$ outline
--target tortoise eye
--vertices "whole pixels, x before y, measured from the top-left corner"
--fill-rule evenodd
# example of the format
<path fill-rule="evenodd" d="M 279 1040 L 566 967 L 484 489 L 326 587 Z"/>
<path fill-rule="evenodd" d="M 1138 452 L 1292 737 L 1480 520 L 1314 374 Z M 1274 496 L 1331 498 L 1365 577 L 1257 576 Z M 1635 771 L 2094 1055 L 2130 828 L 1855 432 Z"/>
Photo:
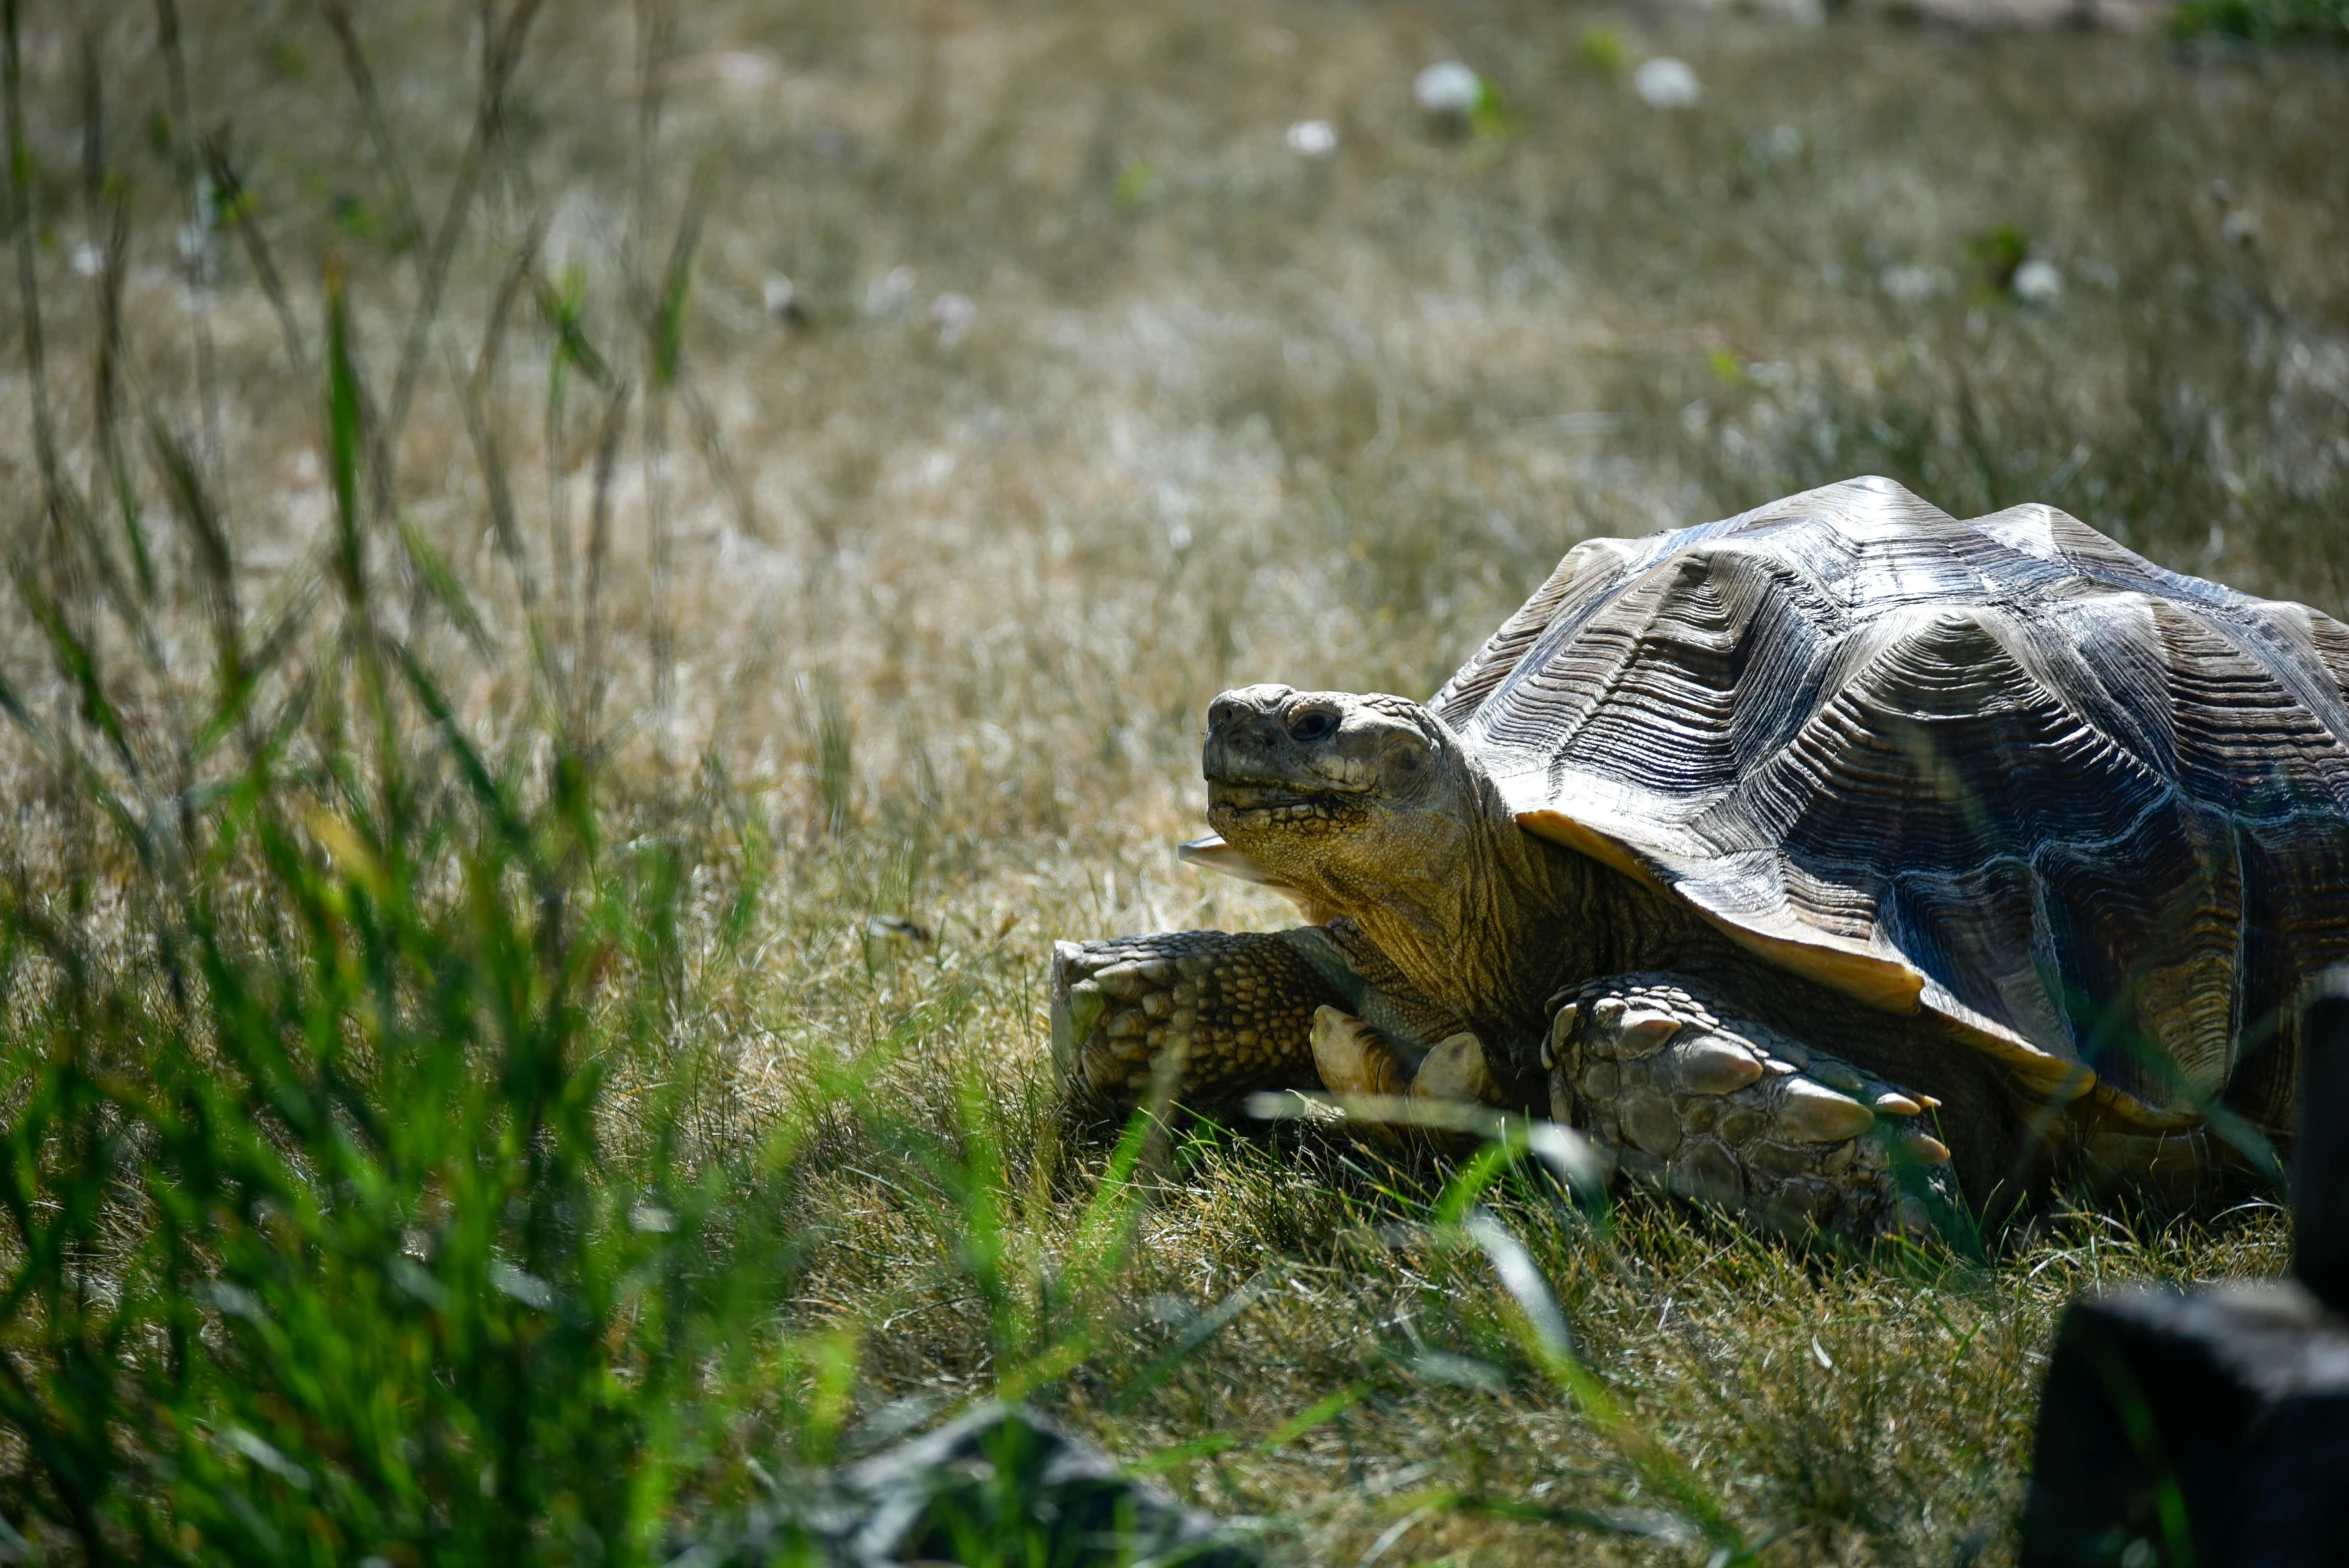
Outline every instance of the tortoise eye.
<path fill-rule="evenodd" d="M 1293 738 L 1302 742 L 1310 742 L 1324 738 L 1338 728 L 1339 722 L 1337 715 L 1326 709 L 1314 708 L 1297 714 L 1289 722 L 1289 732 Z"/>

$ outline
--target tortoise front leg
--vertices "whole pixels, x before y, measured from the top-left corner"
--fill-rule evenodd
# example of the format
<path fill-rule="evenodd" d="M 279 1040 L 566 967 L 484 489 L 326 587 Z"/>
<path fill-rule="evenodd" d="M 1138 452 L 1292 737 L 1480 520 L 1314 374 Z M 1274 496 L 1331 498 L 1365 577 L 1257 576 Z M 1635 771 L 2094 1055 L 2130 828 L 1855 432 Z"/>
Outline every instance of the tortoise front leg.
<path fill-rule="evenodd" d="M 1050 978 L 1052 1059 L 1069 1098 L 1100 1110 L 1122 1114 L 1147 1098 L 1158 1070 L 1172 1072 L 1176 1099 L 1194 1105 L 1228 1102 L 1255 1090 L 1317 1086 L 1310 1033 L 1316 1008 L 1346 1002 L 1339 980 L 1296 935 L 1189 931 L 1056 944 Z"/>
<path fill-rule="evenodd" d="M 1557 997 L 1544 1061 L 1551 1071 L 1552 1115 L 1582 1128 L 1616 1153 L 1625 1174 L 1642 1185 L 1855 1237 L 1928 1230 L 1956 1207 L 1949 1151 L 1926 1127 L 1934 1103 L 1764 1025 L 1718 1013 L 1701 1000 L 1700 982 L 1681 975 L 1636 974 L 1607 977 Z"/>
<path fill-rule="evenodd" d="M 1364 1027 L 1360 1037 L 1396 1057 L 1398 1071 L 1409 1075 L 1432 1047 L 1458 1028 L 1441 1009 L 1407 992 L 1376 953 L 1339 944 L 1351 931 L 1310 925 L 1277 933 L 1176 932 L 1056 945 L 1050 979 L 1052 1058 L 1069 1099 L 1114 1115 L 1144 1102 L 1159 1071 L 1173 1073 L 1175 1098 L 1194 1107 L 1232 1102 L 1253 1091 L 1281 1088 L 1363 1090 L 1362 1082 L 1329 1082 L 1328 1061 L 1317 1066 L 1317 1042 L 1327 1057 L 1333 1018 Z"/>

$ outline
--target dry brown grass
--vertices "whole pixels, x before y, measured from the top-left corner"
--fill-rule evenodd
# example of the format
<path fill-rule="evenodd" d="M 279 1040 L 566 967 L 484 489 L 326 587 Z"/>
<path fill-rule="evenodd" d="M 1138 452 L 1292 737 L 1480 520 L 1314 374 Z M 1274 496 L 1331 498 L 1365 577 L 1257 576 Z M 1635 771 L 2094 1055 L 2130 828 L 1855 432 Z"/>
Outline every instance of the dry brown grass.
<path fill-rule="evenodd" d="M 2054 499 L 2168 564 L 2341 611 L 2348 602 L 2349 66 L 2338 55 L 2190 57 L 2136 35 L 2018 34 L 1531 4 L 726 3 L 677 15 L 640 208 L 636 36 L 626 8 L 557 3 L 539 20 L 398 453 L 405 515 L 470 587 L 492 647 L 476 656 L 430 611 L 411 628 L 465 677 L 469 719 L 491 729 L 527 695 L 516 575 L 500 554 L 458 397 L 517 242 L 539 232 L 547 277 L 580 269 L 588 333 L 639 392 L 615 478 L 606 653 L 628 829 L 717 853 L 753 824 L 779 857 L 743 961 L 703 940 L 676 1048 L 708 1084 L 701 1135 L 722 1158 L 807 1087 L 809 1062 L 905 1040 L 887 1092 L 907 1122 L 952 1134 L 964 1099 L 1008 1150 L 1011 1235 L 1038 1266 L 1066 1251 L 1089 1154 L 1056 1152 L 1047 1129 L 1041 976 L 1053 937 L 1282 920 L 1284 907 L 1179 869 L 1167 848 L 1199 820 L 1198 715 L 1220 687 L 1257 678 L 1425 695 L 1578 538 L 1700 521 L 1854 470 L 1889 470 L 1955 509 Z M 1526 1366 L 1482 1266 L 1401 1225 L 1431 1196 L 1341 1147 L 1223 1139 L 1178 1149 L 1150 1214 L 1124 1323 L 1052 1395 L 1109 1446 L 1136 1459 L 1222 1433 L 1237 1445 L 1168 1468 L 1198 1498 L 1266 1516 L 1313 1561 L 1549 1561 L 1568 1527 L 1501 1520 L 1472 1500 L 1586 1510 L 1652 1502 L 1623 1455 Z M 2285 1246 L 2278 1216 L 2057 1218 L 1979 1266 L 1870 1266 L 1799 1254 L 1647 1202 L 1595 1240 L 1524 1192 L 1516 1205 L 1598 1375 L 1778 1561 L 1965 1561 L 2008 1554 L 2039 1359 L 2063 1297 L 2098 1281 L 2274 1271 Z M 320 258 L 344 259 L 371 374 L 387 385 L 424 250 L 311 11 L 222 0 L 187 15 L 196 125 L 223 128 L 316 364 Z M 79 28 L 104 61 L 104 140 L 134 214 L 125 305 L 134 392 L 203 430 L 172 170 L 146 131 L 168 94 L 147 7 L 118 3 L 30 16 L 26 60 L 53 391 L 71 464 L 88 465 L 94 289 L 73 265 L 104 220 L 80 189 Z M 989 1388 L 990 1326 L 869 1127 L 841 1118 L 822 1144 L 807 1203 L 829 1240 L 800 1317 L 866 1324 L 863 1405 Z M 298 374 L 235 233 L 221 231 L 205 323 L 216 342 L 219 472 L 250 603 L 286 591 L 329 516 L 310 370 Z M 598 399 L 576 377 L 559 453 L 543 438 L 550 342 L 526 303 L 488 381 L 534 583 L 575 607 L 555 541 L 589 537 Z M 398 156 L 431 228 L 472 121 L 470 7 L 398 3 L 360 17 Z M 651 349 L 631 301 L 669 252 L 697 166 L 710 171 L 678 391 L 647 398 Z M 1507 100 L 1501 127 L 1457 142 L 1430 135 L 1409 103 L 1412 72 L 1450 54 L 1486 70 Z M 1154 1392 L 1116 1404 L 1121 1373 L 1192 1312 L 1254 1281 L 1254 1302 Z M 2024 308 L 1988 286 L 1968 244 L 2005 224 L 2064 272 L 2060 302 Z M 1707 92 L 1686 114 L 1645 109 L 1588 40 L 1689 59 Z M 31 528 L 30 378 L 16 350 L 0 368 L 9 488 Z M 61 801 L 20 754 L 13 857 L 39 868 Z M 1689 1545 L 1573 1537 L 1596 1560 L 1690 1560 Z M 1333 158 L 1299 158 L 1283 128 L 1317 116 L 1338 129 Z M 1358 1384 L 1359 1401 L 1276 1443 L 1293 1415 Z M 31 627 L 0 626 L 14 680 L 38 668 Z M 673 693 L 664 699 L 650 647 L 663 617 L 675 625 Z M 648 571 L 657 509 L 673 566 L 659 595 Z M 801 325 L 762 302 L 773 276 L 796 286 Z"/>

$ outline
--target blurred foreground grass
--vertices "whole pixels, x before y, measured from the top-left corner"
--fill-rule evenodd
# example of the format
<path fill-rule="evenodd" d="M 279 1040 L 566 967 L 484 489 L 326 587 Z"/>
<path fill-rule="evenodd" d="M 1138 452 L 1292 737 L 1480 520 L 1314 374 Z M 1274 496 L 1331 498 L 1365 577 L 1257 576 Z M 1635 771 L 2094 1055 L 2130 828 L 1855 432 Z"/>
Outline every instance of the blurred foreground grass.
<path fill-rule="evenodd" d="M 1399 1169 L 1340 1142 L 1214 1133 L 1068 1149 L 1050 1121 L 1040 981 L 1052 937 L 1283 919 L 1282 908 L 1177 869 L 1163 847 L 1198 818 L 1197 718 L 1217 688 L 1256 677 L 1426 694 L 1577 538 L 1690 522 L 1871 468 L 1962 512 L 2050 499 L 2171 565 L 2342 610 L 2349 492 L 2349 68 L 2338 53 L 2180 53 L 2159 41 L 1547 6 L 545 5 L 10 5 L 9 570 L 0 659 L 14 825 L 1 846 L 0 1554 L 59 1561 L 664 1560 L 731 1510 L 982 1393 L 1022 1392 L 1305 1560 L 1968 1561 L 2008 1556 L 2039 1358 L 2060 1301 L 2099 1281 L 2274 1271 L 2284 1256 L 2276 1214 L 2054 1216 L 1984 1261 L 1806 1255 L 1658 1203 L 1586 1219 L 1505 1159 Z M 1409 100 L 1415 70 L 1458 55 L 1495 87 L 1470 134 L 1434 135 Z M 1489 1266 L 1518 1237 L 1563 1306 L 1571 1361 Z M 1627 71 L 1665 51 L 1695 67 L 1694 107 L 1647 108 Z"/>

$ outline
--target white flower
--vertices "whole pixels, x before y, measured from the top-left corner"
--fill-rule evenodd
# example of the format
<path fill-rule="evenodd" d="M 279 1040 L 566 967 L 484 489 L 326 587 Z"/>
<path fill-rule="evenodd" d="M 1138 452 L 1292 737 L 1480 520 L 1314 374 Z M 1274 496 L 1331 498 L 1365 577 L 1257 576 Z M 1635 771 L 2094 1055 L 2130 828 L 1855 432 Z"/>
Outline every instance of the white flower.
<path fill-rule="evenodd" d="M 1464 118 L 1475 110 L 1483 94 L 1483 83 L 1475 71 L 1459 61 L 1444 61 L 1427 67 L 1416 78 L 1414 89 L 1417 100 L 1423 110 L 1432 115 Z"/>
<path fill-rule="evenodd" d="M 1336 150 L 1338 139 L 1334 127 L 1327 121 L 1315 119 L 1296 122 L 1287 128 L 1286 139 L 1289 148 L 1301 156 L 1316 158 L 1328 156 Z"/>
<path fill-rule="evenodd" d="M 2034 304 L 2050 303 L 2060 297 L 2063 289 L 2063 278 L 2056 266 L 2047 260 L 2033 258 L 2025 261 L 2017 267 L 2010 281 L 2011 292 L 2018 300 Z"/>
<path fill-rule="evenodd" d="M 1912 263 L 1898 263 L 1884 269 L 1879 279 L 1880 285 L 1887 295 L 1903 303 L 1917 303 L 1946 291 L 1952 281 L 1946 272 Z"/>
<path fill-rule="evenodd" d="M 1636 93 L 1645 104 L 1658 109 L 1678 109 L 1694 106 L 1701 94 L 1700 83 L 1693 69 L 1680 60 L 1670 57 L 1655 57 L 1643 62 L 1634 73 L 1633 85 Z"/>
<path fill-rule="evenodd" d="M 931 314 L 940 347 L 951 348 L 961 341 L 975 319 L 977 311 L 976 303 L 966 295 L 956 292 L 940 294 L 932 303 Z"/>
<path fill-rule="evenodd" d="M 900 264 L 872 281 L 866 289 L 864 304 L 866 314 L 875 318 L 890 315 L 907 303 L 915 292 L 919 276 L 912 267 Z"/>
<path fill-rule="evenodd" d="M 1766 133 L 1751 138 L 1745 143 L 1744 156 L 1749 166 L 1764 169 L 1774 168 L 1795 162 L 1803 155 L 1804 139 L 1800 130 L 1789 124 L 1778 124 Z"/>

